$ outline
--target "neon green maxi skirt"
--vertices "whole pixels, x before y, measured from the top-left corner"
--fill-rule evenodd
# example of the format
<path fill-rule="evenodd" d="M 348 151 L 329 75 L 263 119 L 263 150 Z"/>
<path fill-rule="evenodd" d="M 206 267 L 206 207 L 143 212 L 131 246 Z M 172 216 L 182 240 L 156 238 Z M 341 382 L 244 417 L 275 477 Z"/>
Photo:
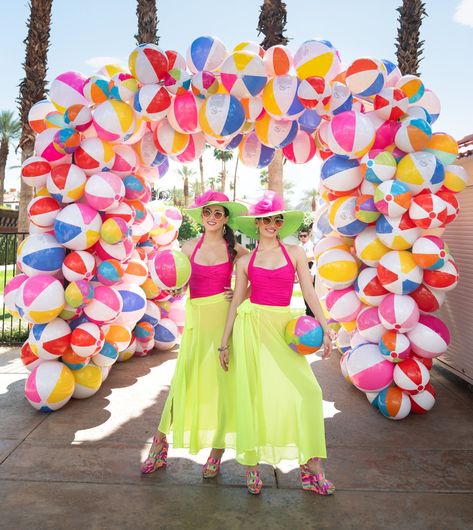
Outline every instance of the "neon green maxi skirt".
<path fill-rule="evenodd" d="M 285 327 L 293 316 L 289 307 L 278 307 L 254 304 L 247 299 L 239 306 L 233 334 L 233 355 L 235 364 L 237 401 L 236 422 L 236 447 L 237 461 L 244 465 L 255 465 L 262 461 L 275 465 L 283 459 L 298 460 L 299 464 L 305 463 L 312 457 L 326 458 L 322 394 L 320 387 L 306 358 L 290 349 L 284 339 Z"/>
<path fill-rule="evenodd" d="M 174 448 L 188 448 L 191 454 L 195 454 L 204 448 L 235 448 L 235 371 L 231 361 L 227 373 L 221 368 L 218 349 L 223 333 L 229 306 L 222 293 L 212 296 L 187 300 L 185 325 L 177 360 L 175 372 L 158 428 L 162 432 L 168 434 L 172 432 L 172 442 Z"/>

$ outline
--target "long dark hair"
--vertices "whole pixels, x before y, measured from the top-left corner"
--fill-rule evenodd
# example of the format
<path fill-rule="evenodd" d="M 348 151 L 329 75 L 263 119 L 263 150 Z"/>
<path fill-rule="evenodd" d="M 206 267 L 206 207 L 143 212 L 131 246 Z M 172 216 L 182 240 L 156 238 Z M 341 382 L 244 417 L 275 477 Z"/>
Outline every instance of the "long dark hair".
<path fill-rule="evenodd" d="M 223 237 L 227 244 L 230 254 L 231 261 L 233 262 L 237 256 L 236 243 L 235 235 L 233 229 L 227 224 L 224 225 Z M 229 218 L 229 212 L 224 206 L 225 217 Z"/>

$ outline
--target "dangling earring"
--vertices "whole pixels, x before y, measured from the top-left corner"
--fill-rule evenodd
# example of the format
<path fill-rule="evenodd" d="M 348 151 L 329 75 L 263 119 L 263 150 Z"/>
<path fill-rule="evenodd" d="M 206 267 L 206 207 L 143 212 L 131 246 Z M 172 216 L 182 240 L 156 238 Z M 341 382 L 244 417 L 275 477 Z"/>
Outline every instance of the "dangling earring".
<path fill-rule="evenodd" d="M 223 235 L 225 236 L 227 230 L 226 229 L 226 225 L 224 225 L 223 228 Z"/>

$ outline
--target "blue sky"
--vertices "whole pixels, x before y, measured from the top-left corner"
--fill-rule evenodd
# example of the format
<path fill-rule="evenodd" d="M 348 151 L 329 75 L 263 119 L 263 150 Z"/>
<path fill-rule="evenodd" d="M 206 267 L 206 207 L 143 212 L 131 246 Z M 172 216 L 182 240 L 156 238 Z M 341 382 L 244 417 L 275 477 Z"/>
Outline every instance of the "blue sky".
<path fill-rule="evenodd" d="M 428 15 L 422 26 L 421 36 L 425 43 L 421 72 L 424 83 L 438 95 L 442 104 L 442 112 L 434 130 L 448 132 L 458 139 L 473 132 L 473 69 L 471 65 L 471 51 L 473 47 L 473 0 L 426 0 Z M 54 0 L 48 75 L 49 81 L 65 70 L 77 70 L 87 74 L 92 73 L 110 57 L 125 63 L 135 44 L 134 36 L 136 29 L 135 0 Z M 286 0 L 288 11 L 287 35 L 291 38 L 290 47 L 294 52 L 304 40 L 320 37 L 328 39 L 338 48 L 343 62 L 348 64 L 357 57 L 366 56 L 395 60 L 395 40 L 397 28 L 397 8 L 402 0 L 334 0 L 328 1 Z M 247 40 L 261 40 L 256 31 L 260 1 L 254 0 L 226 1 L 194 0 L 157 0 L 159 23 L 160 46 L 164 49 L 175 49 L 183 54 L 194 38 L 206 34 L 216 35 L 231 49 L 236 43 Z M 0 109 L 14 109 L 20 80 L 23 74 L 22 67 L 28 10 L 26 0 L 3 1 L 0 47 L 3 51 L 1 62 L 2 80 L 0 94 Z M 319 164 L 315 161 L 302 167 L 286 164 L 288 178 L 295 182 L 297 195 L 305 188 L 313 187 Z M 251 195 L 258 172 L 242 169 L 241 189 Z M 7 185 L 14 186 L 17 172 L 9 170 Z M 171 171 L 165 182 L 172 181 L 175 170 Z M 208 160 L 209 169 L 213 170 L 213 163 Z M 15 164 L 15 160 L 12 156 L 9 165 Z"/>

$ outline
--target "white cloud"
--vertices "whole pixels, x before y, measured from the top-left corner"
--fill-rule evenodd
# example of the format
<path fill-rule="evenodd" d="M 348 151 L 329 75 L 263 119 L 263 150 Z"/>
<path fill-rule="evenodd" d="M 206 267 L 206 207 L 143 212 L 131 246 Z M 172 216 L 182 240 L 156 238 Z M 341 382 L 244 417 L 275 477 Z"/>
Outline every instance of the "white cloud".
<path fill-rule="evenodd" d="M 117 64 L 122 65 L 126 64 L 126 60 L 122 58 L 117 57 L 113 56 L 96 56 L 88 59 L 84 61 L 86 65 L 91 67 L 96 70 L 100 69 L 103 66 L 107 64 Z"/>
<path fill-rule="evenodd" d="M 468 26 L 473 28 L 473 0 L 462 0 L 459 4 L 456 9 L 454 17 L 454 21 L 460 24 Z"/>

